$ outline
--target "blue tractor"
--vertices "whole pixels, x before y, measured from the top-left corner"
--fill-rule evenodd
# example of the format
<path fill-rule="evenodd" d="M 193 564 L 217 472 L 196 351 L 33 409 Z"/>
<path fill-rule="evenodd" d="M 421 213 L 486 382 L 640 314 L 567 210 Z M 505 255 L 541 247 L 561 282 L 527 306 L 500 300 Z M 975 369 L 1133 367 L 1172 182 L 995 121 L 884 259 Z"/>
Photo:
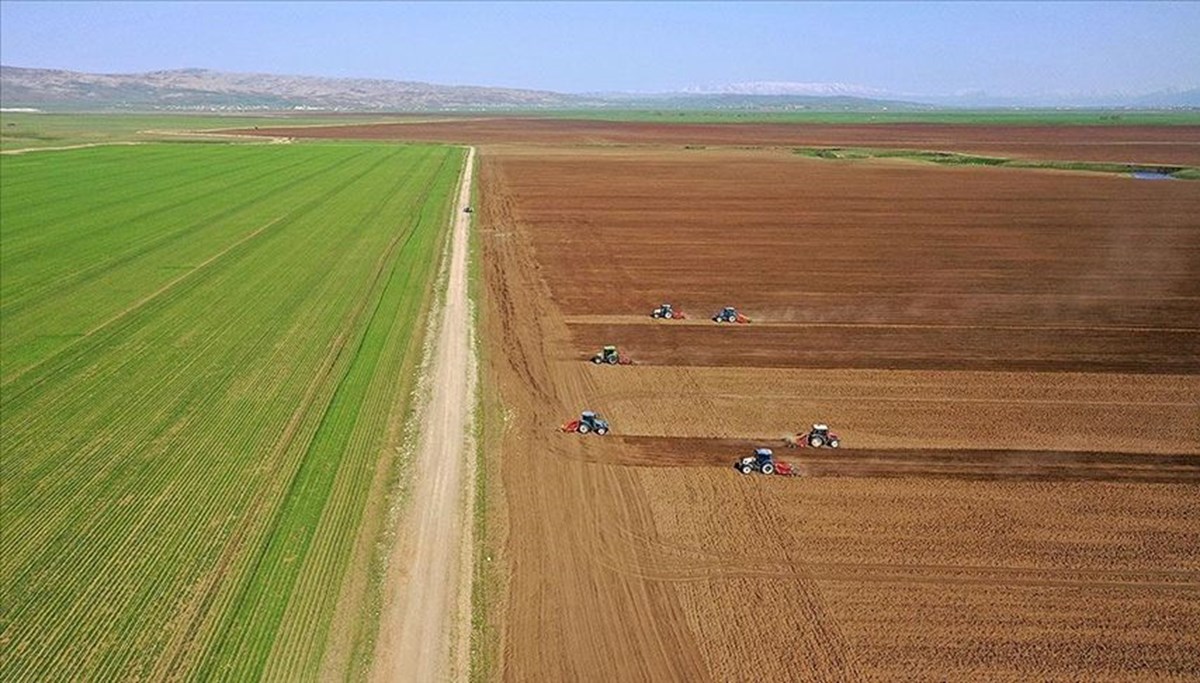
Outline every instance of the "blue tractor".
<path fill-rule="evenodd" d="M 570 421 L 563 425 L 560 430 L 564 432 L 570 432 L 582 434 L 593 433 L 603 436 L 609 432 L 609 425 L 607 421 L 601 418 L 591 411 L 584 411 L 581 415 L 579 419 Z"/>
<path fill-rule="evenodd" d="M 754 455 L 743 458 L 736 464 L 736 467 L 741 473 L 746 474 L 756 471 L 769 475 L 775 473 L 775 464 L 773 450 L 766 448 L 755 448 Z"/>
<path fill-rule="evenodd" d="M 750 319 L 737 311 L 734 307 L 726 307 L 713 316 L 712 321 L 720 323 L 739 323 L 744 324 L 750 322 Z"/>

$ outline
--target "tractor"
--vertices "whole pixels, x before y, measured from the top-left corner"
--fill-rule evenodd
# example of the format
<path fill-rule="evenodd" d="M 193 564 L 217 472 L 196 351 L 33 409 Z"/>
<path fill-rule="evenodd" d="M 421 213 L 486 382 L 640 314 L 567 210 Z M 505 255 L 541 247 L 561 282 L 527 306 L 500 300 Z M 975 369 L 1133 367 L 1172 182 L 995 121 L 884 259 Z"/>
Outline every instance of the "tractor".
<path fill-rule="evenodd" d="M 466 206 L 463 210 L 464 213 L 470 214 L 474 211 L 472 207 L 470 206 Z"/>
<path fill-rule="evenodd" d="M 599 417 L 593 411 L 583 411 L 579 419 L 570 421 L 563 425 L 559 431 L 583 434 L 591 432 L 603 436 L 609 431 L 609 425 L 607 421 Z"/>
<path fill-rule="evenodd" d="M 720 323 L 749 323 L 750 319 L 737 311 L 734 307 L 726 307 L 712 317 L 712 321 Z"/>
<path fill-rule="evenodd" d="M 685 319 L 687 316 L 683 311 L 674 309 L 670 303 L 664 303 L 660 306 L 652 311 L 651 317 L 657 319 Z"/>
<path fill-rule="evenodd" d="M 838 435 L 830 432 L 829 427 L 825 424 L 813 424 L 809 432 L 795 435 L 795 440 L 796 444 L 802 447 L 806 445 L 816 448 L 825 447 L 825 446 L 836 449 L 840 446 L 840 439 Z"/>
<path fill-rule="evenodd" d="M 632 359 L 618 352 L 617 347 L 612 345 L 604 346 L 602 351 L 591 358 L 591 362 L 598 365 L 604 364 L 615 365 L 629 365 L 633 363 Z"/>
<path fill-rule="evenodd" d="M 756 448 L 753 456 L 744 457 L 735 464 L 735 468 L 743 474 L 748 474 L 757 471 L 767 475 L 798 476 L 801 472 L 794 468 L 790 462 L 776 461 L 772 450 L 767 448 Z"/>

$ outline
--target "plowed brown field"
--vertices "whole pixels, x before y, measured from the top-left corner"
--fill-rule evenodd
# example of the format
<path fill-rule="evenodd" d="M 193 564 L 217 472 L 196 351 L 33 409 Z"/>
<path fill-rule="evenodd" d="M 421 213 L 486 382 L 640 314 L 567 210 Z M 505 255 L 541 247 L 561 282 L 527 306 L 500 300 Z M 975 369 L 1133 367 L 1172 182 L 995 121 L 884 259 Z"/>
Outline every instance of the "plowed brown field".
<path fill-rule="evenodd" d="M 507 521 L 508 592 L 502 607 L 502 672 L 508 680 L 1112 680 L 1194 678 L 1200 674 L 1200 216 L 1200 197 L 1190 183 L 1142 183 L 1125 178 L 879 163 L 840 167 L 777 152 L 490 147 L 482 150 L 480 227 L 484 252 L 490 372 L 510 413 L 500 455 Z M 731 463 L 756 445 L 773 445 L 808 477 L 742 477 Z M 826 419 L 844 439 L 839 451 L 782 448 L 781 436 Z M 557 425 L 587 407 L 613 420 L 614 437 L 559 435 Z M 618 343 L 638 364 L 598 368 L 585 360 L 602 343 Z M 748 326 L 721 326 L 706 320 L 721 305 L 738 305 L 754 319 Z M 651 321 L 648 311 L 668 299 L 693 314 L 688 321 Z"/>
<path fill-rule="evenodd" d="M 590 121 L 537 118 L 484 117 L 476 119 L 297 128 L 268 128 L 238 131 L 244 134 L 281 137 L 338 138 L 450 142 L 476 145 L 517 143 L 534 144 L 783 146 L 843 146 L 952 151 L 1028 159 L 1181 165 L 1200 165 L 1200 126 L 1055 126 L 911 124 L 835 125 L 815 124 L 693 124 Z"/>
<path fill-rule="evenodd" d="M 992 168 L 953 168 L 899 161 L 827 162 L 764 147 L 808 144 L 936 149 L 1050 159 L 1200 164 L 1200 128 L 1048 128 L 933 126 L 692 126 L 491 119 L 375 127 L 258 131 L 263 134 L 494 143 L 480 149 L 478 229 L 483 252 L 485 373 L 505 406 L 503 438 L 494 457 L 502 491 L 504 593 L 495 607 L 500 636 L 498 672 L 507 680 L 663 681 L 1196 680 L 1200 675 L 1200 193 L 1191 182 L 1143 182 L 1124 177 Z M 754 446 L 772 446 L 807 477 L 741 476 L 730 465 Z M 827 420 L 844 441 L 838 451 L 782 448 L 782 436 Z M 557 426 L 588 407 L 612 420 L 613 436 L 559 434 Z M 619 344 L 636 365 L 598 368 L 585 359 L 605 342 Z M 754 320 L 747 326 L 716 325 L 707 317 L 724 305 L 736 305 Z M 667 299 L 693 314 L 688 321 L 651 321 L 648 310 Z M 677 149 L 681 145 L 728 145 L 727 149 Z"/>

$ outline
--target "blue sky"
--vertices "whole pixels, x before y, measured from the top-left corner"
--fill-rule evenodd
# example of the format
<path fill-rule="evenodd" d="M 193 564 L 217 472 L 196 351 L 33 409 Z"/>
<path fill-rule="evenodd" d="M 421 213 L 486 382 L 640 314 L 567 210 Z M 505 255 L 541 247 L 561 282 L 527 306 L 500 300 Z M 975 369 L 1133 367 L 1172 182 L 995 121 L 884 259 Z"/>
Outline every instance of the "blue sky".
<path fill-rule="evenodd" d="M 656 91 L 751 81 L 840 82 L 905 93 L 946 94 L 974 89 L 996 94 L 1147 92 L 1200 85 L 1200 2 L 724 3 L 720 2 L 612 3 L 432 3 L 41 2 L 0 0 L 0 61 L 7 65 L 118 73 L 190 67 L 289 74 L 384 78 L 442 83 L 547 89 L 565 92 Z"/>

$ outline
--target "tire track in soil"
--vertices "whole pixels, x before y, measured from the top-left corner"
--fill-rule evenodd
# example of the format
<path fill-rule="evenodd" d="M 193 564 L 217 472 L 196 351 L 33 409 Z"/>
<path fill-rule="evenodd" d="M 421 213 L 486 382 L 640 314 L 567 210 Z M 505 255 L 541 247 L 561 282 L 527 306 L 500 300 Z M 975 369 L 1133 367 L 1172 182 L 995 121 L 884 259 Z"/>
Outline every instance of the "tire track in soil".
<path fill-rule="evenodd" d="M 616 436 L 627 448 L 610 450 L 591 455 L 609 463 L 637 467 L 691 467 L 728 468 L 731 476 L 739 476 L 733 468 L 734 461 L 762 446 L 775 448 L 777 458 L 797 464 L 805 477 L 916 477 L 1000 481 L 1077 481 L 1167 483 L 1200 483 L 1200 454 L 1155 454 L 1085 451 L 994 450 L 950 449 L 837 449 L 786 448 L 779 438 L 747 439 L 720 439 L 646 436 Z"/>
<path fill-rule="evenodd" d="M 761 579 L 804 579 L 820 581 L 945 584 L 1053 587 L 1121 588 L 1145 590 L 1179 590 L 1200 591 L 1200 571 L 1169 569 L 1160 570 L 1028 567 L 913 563 L 884 563 L 805 561 L 786 555 L 732 555 L 678 542 L 668 543 L 656 537 L 624 529 L 620 541 L 633 546 L 650 546 L 655 551 L 647 555 L 656 561 L 641 566 L 638 576 L 645 579 L 678 583 L 694 583 L 711 581 L 715 575 L 724 578 L 739 577 Z M 771 523 L 783 523 L 777 519 Z"/>
<path fill-rule="evenodd" d="M 955 643 L 966 640 L 996 649 L 1012 641 L 1007 631 L 998 637 L 986 630 L 990 624 L 1011 625 L 1023 606 L 1012 601 L 989 604 L 989 611 L 954 618 L 937 622 L 936 607 L 893 616 L 889 603 L 871 599 L 905 583 L 932 583 L 1001 588 L 988 594 L 1007 593 L 1010 586 L 1037 586 L 1099 594 L 1102 612 L 1114 604 L 1105 598 L 1116 591 L 1153 601 L 1176 585 L 1191 593 L 1194 575 L 1132 571 L 1128 573 L 1071 572 L 1003 567 L 956 567 L 952 563 L 914 567 L 838 562 L 844 555 L 833 553 L 830 562 L 805 562 L 823 551 L 806 546 L 803 533 L 777 526 L 801 517 L 791 513 L 805 502 L 795 494 L 802 481 L 778 477 L 743 478 L 731 469 L 732 461 L 758 442 L 748 439 L 711 440 L 637 436 L 581 439 L 571 435 L 549 436 L 552 427 L 586 407 L 626 420 L 654 406 L 653 396 L 628 396 L 621 381 L 603 381 L 600 369 L 578 378 L 590 365 L 582 360 L 597 344 L 618 342 L 646 365 L 769 367 L 908 367 L 946 369 L 948 351 L 954 368 L 969 369 L 1123 372 L 1133 370 L 1148 374 L 1196 374 L 1193 313 L 1182 319 L 1160 314 L 1157 306 L 1145 315 L 1094 316 L 1097 297 L 1086 294 L 1062 303 L 1067 315 L 1055 315 L 1046 327 L 1023 324 L 1010 305 L 1035 291 L 1013 266 L 1011 282 L 981 293 L 979 310 L 934 306 L 917 291 L 890 298 L 885 308 L 862 311 L 859 317 L 882 316 L 932 325 L 802 326 L 773 325 L 717 326 L 705 319 L 693 324 L 657 323 L 630 315 L 592 325 L 588 317 L 561 319 L 556 305 L 571 313 L 647 310 L 665 291 L 688 312 L 706 313 L 687 303 L 718 290 L 733 291 L 750 316 L 780 304 L 763 291 L 774 274 L 801 293 L 806 283 L 771 250 L 796 239 L 794 226 L 778 226 L 768 239 L 746 245 L 746 252 L 766 263 L 752 283 L 739 272 L 704 266 L 727 235 L 720 206 L 711 211 L 717 220 L 704 219 L 691 196 L 671 196 L 679 203 L 654 206 L 653 191 L 624 169 L 607 177 L 589 151 L 574 167 L 529 159 L 496 161 L 496 174 L 509 181 L 498 183 L 496 194 L 513 194 L 526 246 L 531 286 L 513 288 L 530 299 L 515 307 L 514 337 L 541 340 L 528 345 L 554 384 L 556 402 L 512 427 L 529 435 L 510 438 L 504 447 L 505 483 L 510 510 L 542 498 L 548 518 L 511 526 L 513 601 L 522 601 L 521 572 L 545 580 L 544 592 L 568 582 L 551 575 L 587 566 L 546 554 L 591 555 L 604 571 L 593 568 L 574 583 L 587 592 L 609 593 L 605 572 L 619 574 L 624 584 L 667 584 L 678 600 L 685 624 L 710 677 L 722 679 L 845 680 L 861 669 L 875 676 L 890 670 L 879 661 L 905 654 L 904 629 L 913 628 L 945 642 L 951 654 L 931 650 L 917 651 L 926 668 L 901 669 L 938 678 L 939 665 L 956 672 L 977 663 L 956 661 Z M 940 478 L 1054 481 L 1121 481 L 1121 495 L 1152 489 L 1146 482 L 1161 474 L 1167 482 L 1194 481 L 1196 456 L 1166 455 L 1152 461 L 1139 454 L 1050 451 L 895 450 L 887 449 L 779 453 L 783 459 L 810 459 L 800 464 L 817 476 L 904 477 L 932 488 L 967 488 L 956 483 L 920 481 Z M 524 605 L 508 608 L 505 673 L 512 679 L 539 674 L 566 680 L 579 671 L 571 667 L 606 646 L 556 634 L 564 597 L 578 602 L 587 599 L 558 592 L 531 607 Z M 643 434 L 719 432 L 716 426 L 696 432 L 693 427 L 704 416 L 691 416 L 671 394 L 677 390 L 708 413 L 732 408 L 720 395 L 721 381 L 703 382 L 704 367 L 686 367 L 629 381 L 628 386 L 661 388 L 663 414 L 637 419 Z M 638 474 L 633 490 L 649 503 L 649 525 L 634 522 L 643 515 L 622 490 L 567 485 L 545 472 L 590 470 L 616 480 L 621 468 Z M 650 264 L 652 253 L 678 238 L 658 226 L 669 215 L 689 224 L 688 239 L 699 245 L 672 267 Z M 863 633 L 863 621 L 844 603 L 846 590 L 864 594 L 867 608 L 903 627 L 895 633 Z M 850 260 L 887 252 L 890 239 L 868 231 Z M 531 538 L 539 523 L 585 530 L 586 541 L 570 542 L 547 533 Z M 1025 662 L 1014 668 L 1026 677 L 1079 670 L 1060 661 L 1046 667 Z M 589 240 L 606 243 L 604 259 L 579 261 L 570 257 Z M 1073 284 L 1093 286 L 1097 280 L 1084 270 L 1105 254 L 1082 254 Z M 857 540 L 854 531 L 817 514 L 818 525 L 835 539 Z M 1153 273 L 1133 264 L 1127 282 L 1111 287 L 1114 293 L 1125 292 Z M 510 635 L 530 622 L 541 624 L 540 639 L 531 644 Z M 818 513 L 853 519 L 854 511 L 832 509 L 829 496 L 814 501 Z M 1153 304 L 1172 293 L 1162 288 L 1119 299 Z M 531 668 L 515 668 L 512 663 L 519 648 L 538 648 Z M 848 277 L 828 286 L 851 291 L 879 288 Z M 1064 241 L 1061 232 L 1047 233 L 1032 226 L 1025 232 L 1047 243 Z M 601 660 L 587 677 L 620 678 Z M 533 412 L 538 411 L 519 390 L 504 397 Z M 631 611 L 628 619 L 612 621 L 611 629 L 639 629 Z M 678 175 L 694 188 L 709 169 Z M 590 379 L 606 390 L 602 396 L 580 394 Z M 637 281 L 628 281 L 628 264 L 644 266 Z M 922 275 L 899 271 L 895 288 Z M 956 284 L 960 278 L 947 276 L 938 280 L 939 292 Z M 884 266 L 861 270 L 863 275 L 898 272 Z M 1103 559 L 1086 547 L 1076 551 L 1089 561 Z M 1063 287 L 1062 278 L 1046 278 L 1046 288 Z M 879 484 L 905 492 L 907 484 L 898 481 Z M 981 265 L 995 262 L 995 254 L 979 253 Z M 836 324 L 841 311 L 818 311 Z M 926 308 L 903 309 L 905 296 Z M 1062 607 L 1030 604 L 1027 608 L 1053 611 Z M 605 625 L 590 614 L 578 623 Z M 684 549 L 662 543 L 663 538 L 682 541 Z M 593 306 L 595 291 L 612 292 Z M 621 637 L 606 630 L 596 635 L 607 640 Z M 1048 385 L 1071 384 L 1059 374 Z M 1134 232 L 1124 226 L 1113 226 L 1119 236 Z M 513 345 L 501 340 L 501 353 L 511 353 Z M 1048 314 L 1056 300 L 1034 310 Z M 522 546 L 541 546 L 542 554 L 523 550 Z M 1018 266 L 1030 270 L 1022 250 Z M 1180 291 L 1192 291 L 1188 282 L 1179 280 Z M 958 232 L 933 232 L 959 240 Z M 1120 442 L 1125 450 L 1137 450 L 1137 445 Z M 1011 422 L 1013 435 L 1025 423 Z M 711 553 L 713 548 L 728 548 L 725 555 Z M 1054 524 L 1054 519 L 1019 522 Z M 557 327 L 567 326 L 568 343 Z M 981 499 L 983 510 L 996 502 Z M 781 445 L 776 435 L 765 442 Z M 1194 299 L 1183 296 L 1181 308 Z"/>
<path fill-rule="evenodd" d="M 493 348 L 490 370 L 512 415 L 502 446 L 501 477 L 506 506 L 507 540 L 503 559 L 508 570 L 508 592 L 501 607 L 501 671 L 504 680 L 709 680 L 677 595 L 669 583 L 638 579 L 637 568 L 648 562 L 645 548 L 620 542 L 622 528 L 637 528 L 653 534 L 653 523 L 642 484 L 631 469 L 581 463 L 581 456 L 597 443 L 555 431 L 564 419 L 586 408 L 594 396 L 588 376 L 571 363 L 555 362 L 555 349 L 566 343 L 567 331 L 541 279 L 527 238 L 500 179 L 486 152 L 482 155 L 481 180 L 485 188 L 481 210 L 488 311 L 486 340 Z"/>

